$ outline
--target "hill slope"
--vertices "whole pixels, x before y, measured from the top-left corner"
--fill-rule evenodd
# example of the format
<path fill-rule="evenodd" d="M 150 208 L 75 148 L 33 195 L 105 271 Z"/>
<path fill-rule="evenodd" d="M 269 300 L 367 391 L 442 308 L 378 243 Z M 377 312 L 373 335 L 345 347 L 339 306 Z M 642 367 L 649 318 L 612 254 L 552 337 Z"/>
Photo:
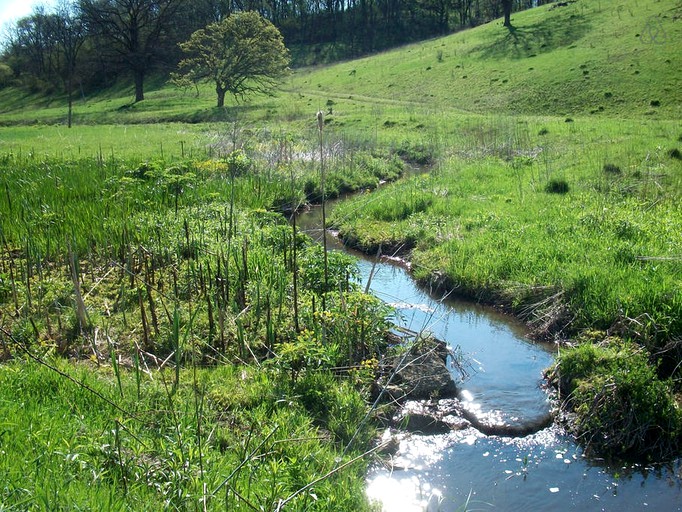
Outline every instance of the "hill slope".
<path fill-rule="evenodd" d="M 239 111 L 267 120 L 282 114 L 288 119 L 308 117 L 310 109 L 329 100 L 344 104 L 348 111 L 367 104 L 418 107 L 439 110 L 456 110 L 475 113 L 572 116 L 591 115 L 611 118 L 648 116 L 654 119 L 682 119 L 682 0 L 575 0 L 555 3 L 517 13 L 512 17 L 513 29 L 509 30 L 498 20 L 479 27 L 372 56 L 330 66 L 296 70 L 284 86 L 278 99 L 253 98 L 250 107 Z M 142 103 L 132 103 L 131 89 L 120 83 L 115 88 L 90 96 L 83 96 L 74 106 L 76 124 L 187 122 L 221 121 L 231 117 L 230 112 L 215 108 L 215 93 L 210 85 L 200 87 L 200 96 L 177 89 L 158 77 Z M 44 97 L 8 88 L 0 90 L 0 125 L 63 123 L 66 115 L 66 99 L 58 97 Z"/>
<path fill-rule="evenodd" d="M 664 118 L 679 118 L 682 114 L 682 2 L 669 0 L 623 0 L 616 2 L 578 0 L 551 4 L 519 13 L 512 18 L 513 30 L 505 29 L 499 20 L 477 28 L 366 58 L 324 68 L 299 72 L 289 86 L 300 93 L 323 92 L 341 97 L 386 99 L 406 103 L 416 102 L 480 113 L 562 115 L 600 114 L 617 117 L 647 115 Z"/>

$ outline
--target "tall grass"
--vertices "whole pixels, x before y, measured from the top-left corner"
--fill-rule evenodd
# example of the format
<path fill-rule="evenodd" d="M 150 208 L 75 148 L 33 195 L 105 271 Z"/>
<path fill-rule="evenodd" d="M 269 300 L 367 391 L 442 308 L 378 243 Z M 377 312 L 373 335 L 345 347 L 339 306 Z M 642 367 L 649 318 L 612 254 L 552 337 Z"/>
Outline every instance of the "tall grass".
<path fill-rule="evenodd" d="M 307 191 L 309 161 L 303 158 L 273 160 L 262 150 L 234 150 L 221 158 L 125 160 L 102 155 L 72 160 L 8 154 L 1 159 L 0 198 L 0 358 L 0 377 L 3 390 L 33 404 L 18 416 L 6 395 L 0 399 L 4 417 L 22 418 L 7 434 L 12 449 L 3 460 L 3 503 L 22 508 L 80 507 L 214 509 L 296 507 L 330 509 L 365 509 L 361 485 L 373 427 L 357 423 L 366 413 L 366 404 L 355 387 L 354 367 L 378 355 L 385 342 L 387 309 L 357 290 L 351 258 L 330 254 L 326 287 L 318 278 L 325 270 L 313 241 L 291 229 L 279 209 L 320 194 L 315 182 Z M 379 179 L 391 179 L 402 169 L 393 161 L 370 155 L 354 155 L 364 167 L 341 185 L 351 191 L 360 182 L 375 186 Z M 342 176 L 341 168 L 361 167 L 340 153 L 330 161 L 330 175 Z M 295 322 L 291 298 L 295 273 L 301 275 L 297 301 L 300 311 Z M 72 386 L 89 403 L 81 405 L 72 396 Z M 20 430 L 19 425 L 33 424 L 36 436 Z M 82 362 L 72 364 L 52 357 L 60 354 Z M 19 452 L 27 443 L 36 448 L 34 455 Z M 48 364 L 38 366 L 20 360 L 28 357 Z M 236 389 L 251 396 L 243 403 Z M 46 393 L 46 400 L 34 400 L 34 394 Z M 21 471 L 27 463 L 36 471 Z"/>
<path fill-rule="evenodd" d="M 641 335 L 641 340 L 661 345 L 680 335 L 682 249 L 676 227 L 682 222 L 680 164 L 662 149 L 674 143 L 674 125 L 653 125 L 638 127 L 636 136 L 631 123 L 581 123 L 576 127 L 550 123 L 545 133 L 520 119 L 488 118 L 467 125 L 449 140 L 450 154 L 432 174 L 419 176 L 342 205 L 334 212 L 333 220 L 345 238 L 372 252 L 379 246 L 414 249 L 410 256 L 419 279 L 441 279 L 461 294 L 497 304 L 501 302 L 538 325 L 539 332 L 571 334 L 582 328 L 610 329 L 626 318 L 637 319 L 646 325 L 630 335 Z M 571 189 L 565 194 L 547 193 L 545 185 L 555 178 L 565 181 Z M 603 171 L 606 162 L 624 169 L 620 175 Z"/>
<path fill-rule="evenodd" d="M 101 510 L 157 510 L 161 509 L 226 510 L 255 507 L 271 510 L 319 476 L 330 472 L 344 455 L 325 431 L 333 432 L 338 429 L 330 419 L 341 422 L 344 429 L 351 429 L 366 406 L 352 388 L 320 373 L 311 384 L 294 389 L 273 374 L 226 366 L 211 370 L 197 370 L 194 383 L 185 369 L 172 402 L 167 401 L 162 372 L 154 369 L 140 379 L 142 391 L 138 396 L 134 376 L 128 371 L 121 372 L 121 396 L 112 376 L 58 360 L 52 362 L 59 371 L 71 374 L 73 381 L 35 362 L 16 362 L 0 367 L 0 406 L 3 418 L 3 455 L 0 466 L 3 484 L 0 494 L 3 506 L 25 509 L 89 508 Z M 293 498 L 289 508 L 368 510 L 361 493 L 365 465 L 358 461 Z M 300 402 L 295 393 L 315 391 L 324 394 L 324 401 Z M 331 409 L 329 417 L 307 407 L 324 403 Z M 197 389 L 203 389 L 203 408 L 193 406 Z M 127 416 L 109 406 L 98 394 L 117 403 Z"/>

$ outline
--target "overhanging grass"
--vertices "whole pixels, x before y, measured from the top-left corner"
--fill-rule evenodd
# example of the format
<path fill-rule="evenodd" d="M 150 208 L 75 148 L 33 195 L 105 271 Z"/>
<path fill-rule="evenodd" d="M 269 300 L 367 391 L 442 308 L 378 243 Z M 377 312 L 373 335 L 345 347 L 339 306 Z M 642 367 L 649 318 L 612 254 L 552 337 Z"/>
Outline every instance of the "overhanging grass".
<path fill-rule="evenodd" d="M 569 426 L 582 442 L 597 453 L 620 457 L 646 458 L 650 460 L 671 459 L 678 453 L 682 427 L 682 413 L 671 392 L 671 382 L 659 380 L 648 360 L 649 354 L 636 346 L 618 339 L 608 338 L 597 345 L 588 342 L 562 353 L 558 359 L 553 370 L 553 378 L 577 418 Z"/>

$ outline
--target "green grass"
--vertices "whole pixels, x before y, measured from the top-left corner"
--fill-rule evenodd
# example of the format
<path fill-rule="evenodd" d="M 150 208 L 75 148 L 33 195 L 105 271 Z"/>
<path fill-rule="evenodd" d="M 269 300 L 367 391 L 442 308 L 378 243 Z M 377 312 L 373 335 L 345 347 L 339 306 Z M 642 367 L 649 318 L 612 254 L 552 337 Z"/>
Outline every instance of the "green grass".
<path fill-rule="evenodd" d="M 372 375 L 358 375 L 363 361 L 378 356 L 384 345 L 389 309 L 358 291 L 350 256 L 329 255 L 330 292 L 320 281 L 323 269 L 318 246 L 292 229 L 277 209 L 302 204 L 307 194 L 320 196 L 309 168 L 293 169 L 283 160 L 271 168 L 269 146 L 279 147 L 279 141 L 252 138 L 258 149 L 234 151 L 223 157 L 191 159 L 176 154 L 139 160 L 112 155 L 69 157 L 54 153 L 7 153 L 0 157 L 2 198 L 0 202 L 0 396 L 0 417 L 16 418 L 0 428 L 8 443 L 1 471 L 0 503 L 22 509 L 86 508 L 117 509 L 203 508 L 204 493 L 211 492 L 209 509 L 235 509 L 244 499 L 268 510 L 340 464 L 368 449 L 374 436 L 371 423 L 360 424 L 368 409 L 362 394 Z M 359 462 L 293 498 L 292 506 L 323 510 L 366 508 L 362 487 L 365 462 Z M 353 162 L 341 157 L 327 163 L 329 172 L 346 189 L 401 173 L 394 160 L 358 151 Z M 94 389 L 107 400 L 55 373 L 19 360 L 27 354 L 61 356 L 52 363 Z M 207 367 L 198 378 L 210 381 L 208 388 L 191 383 L 195 366 Z M 352 170 L 344 182 L 341 170 Z M 79 363 L 89 359 L 97 369 Z M 166 367 L 163 373 L 145 370 Z M 298 295 L 291 295 L 297 281 Z"/>
<path fill-rule="evenodd" d="M 486 114 L 585 115 L 626 117 L 648 115 L 657 118 L 677 119 L 681 114 L 679 82 L 682 65 L 680 46 L 682 29 L 676 21 L 682 8 L 675 0 L 642 2 L 630 0 L 619 2 L 579 1 L 560 8 L 551 4 L 516 14 L 513 21 L 514 29 L 509 31 L 497 21 L 478 28 L 347 63 L 296 73 L 288 89 L 305 95 L 329 97 L 341 105 L 364 102 L 369 103 L 400 104 L 406 109 L 424 107 L 439 111 L 452 109 Z M 659 38 L 651 41 L 652 31 Z"/>
<path fill-rule="evenodd" d="M 18 361 L 0 366 L 0 407 L 3 456 L 0 460 L 0 501 L 6 510 L 187 510 L 236 510 L 258 508 L 274 511 L 280 502 L 359 454 L 358 450 L 345 450 L 335 441 L 333 431 L 339 427 L 305 401 L 305 394 L 317 393 L 321 397 L 316 406 L 324 404 L 333 410 L 333 420 L 344 422 L 343 428 L 355 430 L 364 413 L 364 403 L 352 387 L 325 373 L 295 387 L 279 372 L 226 366 L 209 370 L 182 371 L 176 393 L 168 391 L 171 372 L 121 370 L 121 386 L 116 385 L 112 368 L 96 368 L 86 363 L 73 363 L 47 358 L 62 375 L 34 362 Z M 312 510 L 368 510 L 362 491 L 366 463 L 358 461 L 291 499 L 288 508 Z"/>
<path fill-rule="evenodd" d="M 218 128 L 214 125 L 194 125 L 165 123 L 152 125 L 108 125 L 74 126 L 71 130 L 62 125 L 42 126 L 13 126 L 9 128 L 0 128 L 0 152 L 4 154 L 11 153 L 17 156 L 26 157 L 32 156 L 36 159 L 55 158 L 70 160 L 100 156 L 108 160 L 112 158 L 128 159 L 144 155 L 145 158 L 182 158 L 183 151 L 186 157 L 208 157 L 211 153 L 210 142 L 218 133 Z M 219 157 L 217 149 L 212 155 Z"/>
<path fill-rule="evenodd" d="M 333 122 L 345 126 L 379 127 L 388 121 L 398 129 L 403 121 L 393 115 L 438 117 L 460 113 L 614 117 L 642 117 L 657 119 L 680 119 L 682 112 L 678 83 L 680 79 L 682 28 L 677 24 L 682 8 L 676 0 L 646 1 L 624 0 L 617 4 L 599 0 L 574 2 L 563 8 L 550 4 L 515 14 L 512 32 L 502 27 L 499 20 L 477 28 L 357 60 L 329 66 L 295 70 L 276 98 L 262 98 L 223 110 L 214 108 L 215 94 L 210 87 L 200 86 L 198 97 L 195 90 L 181 91 L 160 80 L 151 82 L 144 102 L 132 103 L 132 92 L 123 82 L 114 89 L 82 97 L 74 108 L 76 124 L 98 124 L 180 122 L 196 123 L 231 120 L 255 120 L 266 125 L 274 119 L 301 127 L 304 122 L 310 123 L 315 112 L 333 102 Z M 8 88 L 0 91 L 0 125 L 65 123 L 65 99 L 61 97 L 43 98 Z"/>
<path fill-rule="evenodd" d="M 334 212 L 333 221 L 341 230 L 341 234 L 370 252 L 379 245 L 416 247 L 411 256 L 417 277 L 428 280 L 444 271 L 449 285 L 462 294 L 496 304 L 500 300 L 529 320 L 540 322 L 548 307 L 555 309 L 557 325 L 546 325 L 548 332 L 567 329 L 566 334 L 588 327 L 607 329 L 618 319 L 651 316 L 658 343 L 680 335 L 682 254 L 677 228 L 682 220 L 679 198 L 682 191 L 682 166 L 663 149 L 677 145 L 677 124 L 672 122 L 576 121 L 537 124 L 537 120 L 500 118 L 472 126 L 454 126 L 450 138 L 440 144 L 451 149 L 435 171 L 344 204 Z M 565 194 L 548 193 L 545 186 L 558 178 L 570 188 Z M 622 167 L 621 175 L 604 171 L 605 163 Z M 556 296 L 558 303 L 543 303 L 549 296 Z M 547 133 L 540 135 L 542 125 Z"/>
<path fill-rule="evenodd" d="M 576 415 L 576 419 L 571 427 L 576 436 L 599 453 L 619 457 L 641 457 L 644 453 L 648 460 L 672 459 L 679 451 L 680 430 L 682 426 L 682 415 L 671 392 L 671 382 L 659 380 L 646 355 L 639 347 L 612 338 L 598 345 L 588 342 L 560 355 L 554 369 L 554 375 L 560 388 Z"/>

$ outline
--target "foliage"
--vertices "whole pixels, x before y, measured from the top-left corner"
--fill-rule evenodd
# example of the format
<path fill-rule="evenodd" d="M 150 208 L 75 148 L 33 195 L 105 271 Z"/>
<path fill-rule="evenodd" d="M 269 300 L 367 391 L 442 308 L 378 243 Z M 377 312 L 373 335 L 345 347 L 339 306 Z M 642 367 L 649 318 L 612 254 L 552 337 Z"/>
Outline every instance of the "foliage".
<path fill-rule="evenodd" d="M 16 414 L 8 398 L 0 396 L 2 417 L 17 417 L 34 428 L 29 433 L 11 426 L 3 436 L 3 449 L 9 454 L 0 467 L 6 487 L 0 491 L 3 504 L 33 507 L 49 499 L 50 506 L 82 507 L 148 509 L 177 508 L 233 509 L 244 498 L 266 509 L 275 509 L 279 501 L 291 498 L 293 505 L 315 510 L 366 509 L 363 485 L 366 464 L 360 461 L 335 473 L 337 466 L 368 449 L 375 432 L 364 419 L 367 407 L 355 383 L 368 384 L 368 380 L 342 380 L 360 361 L 378 353 L 385 338 L 389 308 L 356 290 L 354 260 L 343 253 L 329 254 L 331 291 L 323 289 L 321 249 L 270 209 L 283 186 L 301 185 L 303 180 L 290 181 L 289 173 L 266 167 L 260 152 L 238 149 L 221 158 L 165 159 L 161 156 L 127 160 L 101 155 L 77 159 L 8 154 L 2 156 L 0 282 L 0 359 L 14 361 L 0 367 L 0 395 L 4 390 L 33 404 Z M 26 444 L 53 449 L 34 473 L 20 470 L 25 461 L 17 451 Z M 83 332 L 78 328 L 76 301 L 79 293 L 93 329 Z M 298 299 L 291 295 L 296 263 L 299 267 Z M 45 357 L 52 371 L 22 358 Z M 310 492 L 297 493 L 313 480 L 329 472 Z M 374 168 L 396 168 L 375 159 Z M 293 322 L 297 301 L 301 329 Z M 73 280 L 67 262 L 74 253 Z M 44 354 L 72 356 L 74 362 Z"/>
<path fill-rule="evenodd" d="M 545 191 L 548 193 L 560 194 L 564 194 L 568 193 L 570 187 L 567 181 L 562 179 L 552 179 L 545 185 Z"/>
<path fill-rule="evenodd" d="M 435 123 L 450 109 L 463 113 L 551 116 L 574 119 L 578 116 L 599 118 L 645 116 L 657 119 L 678 119 L 681 115 L 679 97 L 673 94 L 680 79 L 680 26 L 673 20 L 679 10 L 667 2 L 626 0 L 620 3 L 622 10 L 612 8 L 607 3 L 573 2 L 554 8 L 555 3 L 517 13 L 513 19 L 514 30 L 503 29 L 500 23 L 491 23 L 436 39 L 431 39 L 375 55 L 371 57 L 298 72 L 288 88 L 302 95 L 312 95 L 323 91 L 329 97 L 339 98 L 333 111 L 341 113 L 347 103 L 357 102 L 366 97 L 386 99 L 382 104 L 375 103 L 376 123 L 395 132 L 402 126 L 409 126 L 419 132 Z M 388 116 L 390 102 L 399 102 L 406 113 L 405 117 Z M 415 120 L 409 111 L 419 110 L 420 105 L 431 107 L 426 119 Z M 646 33 L 652 23 L 660 35 L 654 42 Z M 658 106 L 652 107 L 651 100 L 660 100 Z M 449 133 L 453 127 L 444 127 L 442 133 Z M 441 51 L 443 63 L 437 62 Z"/>
<path fill-rule="evenodd" d="M 300 256 L 299 262 L 300 268 L 300 278 L 303 286 L 320 295 L 332 291 L 339 291 L 347 292 L 357 287 L 356 281 L 358 272 L 353 257 L 347 254 L 337 251 L 329 252 L 327 258 L 329 273 L 332 278 L 325 284 L 329 287 L 325 289 L 324 268 L 324 259 L 323 248 L 318 245 L 311 245 Z"/>
<path fill-rule="evenodd" d="M 189 40 L 179 46 L 188 56 L 179 63 L 180 74 L 174 75 L 175 83 L 181 85 L 204 80 L 214 83 L 217 95 L 217 107 L 224 106 L 225 93 L 229 92 L 236 97 L 241 98 L 254 93 L 268 93 L 288 71 L 289 56 L 281 35 L 276 27 L 255 12 L 245 12 L 232 15 L 217 23 L 213 23 L 193 33 Z"/>
<path fill-rule="evenodd" d="M 596 122 L 577 127 L 555 121 L 550 134 L 540 136 L 532 121 L 523 127 L 505 117 L 478 121 L 468 120 L 454 130 L 456 135 L 444 140 L 461 151 L 441 161 L 436 172 L 382 187 L 370 197 L 360 196 L 341 205 L 332 212 L 331 219 L 344 240 L 365 250 L 414 249 L 409 255 L 417 278 L 456 290 L 460 294 L 507 307 L 530 323 L 537 336 L 569 336 L 583 328 L 616 328 L 656 351 L 680 334 L 681 298 L 679 293 L 680 249 L 673 227 L 682 221 L 678 198 L 682 191 L 677 160 L 668 159 L 663 149 L 650 149 L 656 144 L 657 132 L 640 129 L 635 137 L 624 123 Z M 571 168 L 571 194 L 545 194 L 544 185 Z M 628 163 L 621 175 L 604 175 L 602 165 L 606 152 Z M 509 147 L 528 156 L 528 164 L 514 166 L 510 173 L 506 158 Z M 616 153 L 607 141 L 601 141 L 597 133 L 608 133 L 625 141 L 623 152 Z M 591 146 L 590 152 L 574 151 L 570 141 Z M 562 141 L 560 148 L 546 142 L 549 136 Z M 678 134 L 669 124 L 667 140 Z"/>

